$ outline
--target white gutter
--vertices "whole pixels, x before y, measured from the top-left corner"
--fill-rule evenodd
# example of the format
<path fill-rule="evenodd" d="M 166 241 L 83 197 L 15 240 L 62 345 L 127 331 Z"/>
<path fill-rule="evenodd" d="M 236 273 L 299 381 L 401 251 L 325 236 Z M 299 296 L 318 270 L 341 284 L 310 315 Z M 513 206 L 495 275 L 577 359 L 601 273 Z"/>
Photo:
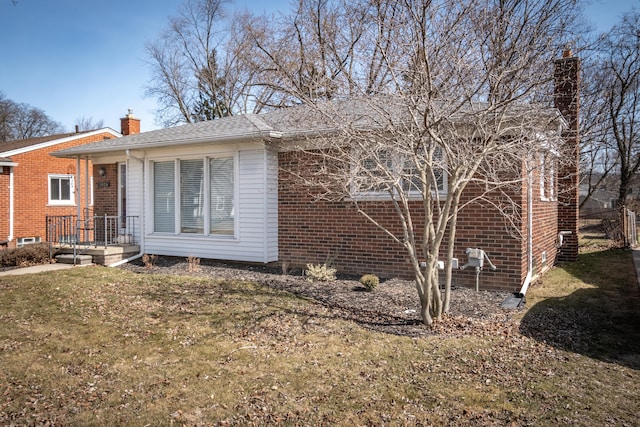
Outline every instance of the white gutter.
<path fill-rule="evenodd" d="M 132 155 L 129 149 L 126 149 L 127 163 L 126 162 L 127 172 L 126 170 L 127 183 L 126 188 L 128 192 L 130 187 L 129 184 L 130 175 L 129 164 L 129 159 L 132 158 L 141 162 L 142 164 L 142 199 L 140 225 L 140 241 L 139 243 L 140 249 L 139 253 L 128 258 L 108 265 L 108 267 L 117 267 L 125 264 L 137 259 L 141 258 L 144 254 L 145 215 L 145 206 L 146 202 L 145 197 L 145 187 L 144 183 L 145 177 L 145 160 Z"/>

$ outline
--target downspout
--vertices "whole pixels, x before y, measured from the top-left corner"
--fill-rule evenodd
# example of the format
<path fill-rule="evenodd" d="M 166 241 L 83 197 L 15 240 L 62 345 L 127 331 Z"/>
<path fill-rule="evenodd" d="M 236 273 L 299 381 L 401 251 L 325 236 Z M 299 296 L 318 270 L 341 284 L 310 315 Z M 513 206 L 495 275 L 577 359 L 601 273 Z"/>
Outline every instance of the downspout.
<path fill-rule="evenodd" d="M 10 165 L 9 186 L 9 234 L 7 239 L 10 243 L 14 238 L 14 179 L 14 167 Z"/>
<path fill-rule="evenodd" d="M 140 258 L 144 255 L 144 247 L 145 223 L 146 225 L 145 216 L 145 207 L 146 203 L 145 192 L 145 160 L 137 157 L 131 154 L 129 149 L 126 149 L 126 153 L 127 161 L 126 165 L 127 169 L 127 182 L 130 178 L 129 161 L 132 158 L 141 162 L 142 166 L 142 193 L 140 235 L 140 249 L 139 253 L 128 258 L 108 265 L 108 267 L 117 267 L 125 264 Z M 129 182 L 126 183 L 127 192 L 130 189 Z"/>
<path fill-rule="evenodd" d="M 80 184 L 79 186 L 81 176 L 80 171 L 80 156 L 76 156 L 76 178 L 74 184 L 75 188 L 74 189 L 76 196 L 77 216 L 77 220 L 80 220 L 81 216 L 81 199 Z"/>
<path fill-rule="evenodd" d="M 520 291 L 517 296 L 523 299 L 531 282 L 533 274 L 533 196 L 533 171 L 531 168 L 528 172 L 527 185 L 528 186 L 527 193 L 527 274 Z"/>
<path fill-rule="evenodd" d="M 87 156 L 85 159 L 85 210 L 86 216 L 84 219 L 85 221 L 89 219 L 90 205 L 90 201 L 89 197 L 90 193 L 90 185 L 89 164 L 89 160 Z"/>

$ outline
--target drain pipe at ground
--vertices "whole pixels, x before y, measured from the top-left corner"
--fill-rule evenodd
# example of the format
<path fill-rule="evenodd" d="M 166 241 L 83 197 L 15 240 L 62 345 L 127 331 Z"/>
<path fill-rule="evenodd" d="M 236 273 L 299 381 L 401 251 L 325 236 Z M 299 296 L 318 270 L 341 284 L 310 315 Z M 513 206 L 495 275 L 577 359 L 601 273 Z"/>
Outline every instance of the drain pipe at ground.
<path fill-rule="evenodd" d="M 142 175 L 143 179 L 142 192 L 142 216 L 141 214 L 142 223 L 140 235 L 140 252 L 133 256 L 123 260 L 118 261 L 114 263 L 108 265 L 108 267 L 117 267 L 125 264 L 140 258 L 144 255 L 144 209 L 145 201 L 144 184 L 145 164 L 144 160 L 134 156 L 131 154 L 129 149 L 126 149 L 127 163 L 127 180 L 129 180 L 130 173 L 129 172 L 128 162 L 130 158 L 134 158 L 142 163 Z M 130 188 L 127 182 L 127 190 Z"/>
<path fill-rule="evenodd" d="M 533 171 L 530 169 L 528 173 L 527 194 L 527 274 L 524 281 L 518 296 L 520 298 L 524 298 L 532 279 L 533 273 L 533 208 L 533 191 L 532 187 L 533 179 Z"/>
<path fill-rule="evenodd" d="M 532 210 L 533 194 L 532 186 L 533 178 L 533 171 L 529 169 L 527 181 L 527 262 L 527 273 L 519 293 L 515 293 L 500 305 L 504 308 L 518 308 L 524 303 L 525 295 L 532 280 L 533 274 L 533 238 L 532 234 L 533 226 L 533 214 Z"/>

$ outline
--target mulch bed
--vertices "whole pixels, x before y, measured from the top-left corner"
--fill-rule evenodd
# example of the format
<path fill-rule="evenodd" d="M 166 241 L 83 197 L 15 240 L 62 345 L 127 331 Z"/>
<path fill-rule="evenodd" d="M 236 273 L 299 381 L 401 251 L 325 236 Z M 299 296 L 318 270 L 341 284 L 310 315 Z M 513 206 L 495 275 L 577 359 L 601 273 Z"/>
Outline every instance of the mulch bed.
<path fill-rule="evenodd" d="M 392 334 L 415 337 L 435 334 L 442 335 L 479 335 L 500 333 L 507 334 L 518 327 L 512 322 L 516 310 L 501 308 L 500 304 L 512 294 L 503 292 L 477 291 L 473 289 L 455 287 L 452 291 L 450 312 L 443 321 L 435 323 L 432 328 L 428 328 L 420 321 L 418 297 L 414 282 L 396 279 L 384 280 L 373 292 L 367 292 L 356 278 L 340 277 L 334 282 L 310 282 L 303 277 L 300 271 L 290 272 L 286 275 L 267 266 L 215 262 L 210 260 L 201 260 L 198 266 L 190 265 L 185 258 L 160 256 L 154 259 L 151 268 L 140 260 L 133 261 L 119 268 L 143 274 L 172 274 L 219 278 L 233 280 L 250 281 L 276 289 L 285 291 L 308 298 L 323 306 L 334 316 L 353 321 L 366 328 Z"/>

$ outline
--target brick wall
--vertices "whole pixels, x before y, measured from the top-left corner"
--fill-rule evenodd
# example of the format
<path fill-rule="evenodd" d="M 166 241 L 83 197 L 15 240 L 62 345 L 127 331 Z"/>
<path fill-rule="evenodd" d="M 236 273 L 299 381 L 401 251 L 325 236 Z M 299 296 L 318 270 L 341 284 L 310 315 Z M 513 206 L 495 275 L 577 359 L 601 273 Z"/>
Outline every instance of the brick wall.
<path fill-rule="evenodd" d="M 102 140 L 114 137 L 109 133 L 101 133 L 89 137 L 79 138 L 69 142 L 48 147 L 13 156 L 11 160 L 19 164 L 14 169 L 14 195 L 15 199 L 14 220 L 14 234 L 15 238 L 28 237 L 40 237 L 44 241 L 46 237 L 46 226 L 45 219 L 47 215 L 77 215 L 77 203 L 83 209 L 85 205 L 85 160 L 80 161 L 80 180 L 77 176 L 77 164 L 75 159 L 62 159 L 51 156 L 51 152 Z M 48 204 L 48 186 L 49 174 L 76 174 L 75 185 L 80 191 L 75 196 L 75 206 L 53 206 Z M 89 174 L 91 174 L 92 168 L 91 162 L 89 162 Z"/>
<path fill-rule="evenodd" d="M 557 253 L 556 245 L 558 229 L 558 203 L 556 197 L 546 200 L 541 197 L 540 184 L 540 168 L 536 167 L 533 172 L 532 180 L 533 238 L 533 270 L 534 275 L 542 273 L 555 264 Z M 523 197 L 524 209 L 527 210 L 527 196 Z M 540 164 L 539 159 L 535 159 L 536 165 Z"/>
<path fill-rule="evenodd" d="M 292 184 L 287 171 L 311 173 L 308 158 L 300 162 L 301 152 L 279 152 L 280 169 L 279 178 L 279 260 L 301 268 L 307 263 L 322 263 L 329 260 L 340 272 L 357 275 L 372 273 L 384 277 L 398 277 L 413 279 L 412 270 L 402 246 L 394 242 L 367 219 L 357 213 L 349 202 L 313 202 L 306 189 Z M 459 215 L 455 254 L 461 265 L 467 262 L 465 248 L 470 247 L 484 249 L 498 269 L 494 272 L 486 269 L 480 275 L 481 289 L 488 289 L 514 291 L 519 290 L 526 273 L 526 262 L 525 242 L 508 229 L 503 218 L 492 207 L 475 204 L 462 210 Z M 391 203 L 382 201 L 365 202 L 365 210 L 396 234 L 401 234 L 401 226 Z M 453 279 L 455 285 L 475 286 L 475 270 L 455 271 Z M 424 216 L 420 214 L 421 201 L 415 201 L 414 221 L 418 230 L 424 226 Z M 472 189 L 465 196 L 472 197 Z"/>
<path fill-rule="evenodd" d="M 93 165 L 94 187 L 94 215 L 106 215 L 113 216 L 118 215 L 117 209 L 118 205 L 118 173 L 117 164 L 97 164 Z M 100 168 L 104 169 L 105 173 L 102 177 L 99 173 Z"/>
<path fill-rule="evenodd" d="M 580 61 L 567 50 L 563 54 L 563 58 L 556 60 L 554 77 L 555 81 L 555 105 L 561 112 L 569 124 L 569 129 L 562 134 L 566 142 L 561 149 L 561 157 L 564 161 L 560 164 L 558 176 L 559 199 L 558 214 L 558 223 L 559 231 L 570 231 L 571 235 L 567 236 L 565 244 L 561 247 L 558 256 L 558 261 L 573 261 L 577 259 L 578 253 L 578 245 L 579 193 L 578 189 L 579 169 L 579 128 L 578 124 L 579 110 Z"/>

